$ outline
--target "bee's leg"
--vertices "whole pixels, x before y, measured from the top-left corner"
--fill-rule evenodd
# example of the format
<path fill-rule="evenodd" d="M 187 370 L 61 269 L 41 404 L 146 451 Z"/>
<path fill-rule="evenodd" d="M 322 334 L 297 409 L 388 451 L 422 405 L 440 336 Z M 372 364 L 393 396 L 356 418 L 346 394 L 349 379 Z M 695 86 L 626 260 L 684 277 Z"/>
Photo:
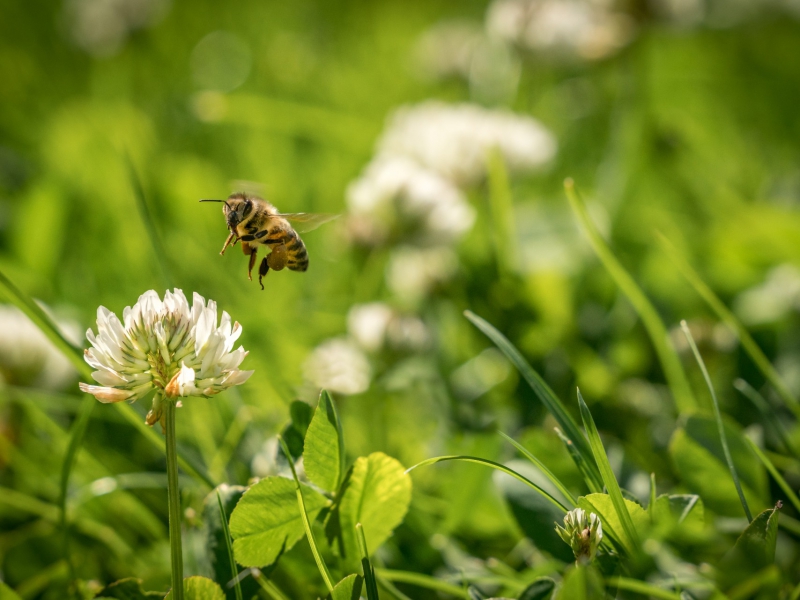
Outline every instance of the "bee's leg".
<path fill-rule="evenodd" d="M 263 258 L 259 268 L 259 282 L 261 286 L 262 290 L 264 290 L 264 286 L 262 282 L 262 278 L 267 275 L 270 268 L 268 262 L 267 257 Z"/>
<path fill-rule="evenodd" d="M 276 271 L 280 271 L 285 267 L 288 260 L 288 254 L 287 247 L 283 244 L 279 244 L 272 247 L 272 252 L 267 256 L 267 260 L 269 267 Z"/>
<path fill-rule="evenodd" d="M 256 261 L 257 253 L 257 248 L 251 247 L 247 244 L 243 244 L 243 251 L 250 256 L 248 270 L 248 279 L 252 281 L 252 271 Z"/>
<path fill-rule="evenodd" d="M 234 232 L 231 232 L 229 236 L 228 236 L 222 249 L 220 253 L 220 255 L 224 255 L 224 253 L 227 248 L 231 244 L 232 240 L 234 246 L 237 240 L 236 236 Z"/>

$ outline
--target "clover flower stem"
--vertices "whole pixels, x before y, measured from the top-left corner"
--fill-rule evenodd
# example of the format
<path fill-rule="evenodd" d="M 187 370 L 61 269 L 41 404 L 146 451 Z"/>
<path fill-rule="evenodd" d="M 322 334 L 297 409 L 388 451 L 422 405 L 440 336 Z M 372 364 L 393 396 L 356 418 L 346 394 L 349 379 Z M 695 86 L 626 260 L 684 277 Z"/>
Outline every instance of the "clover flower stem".
<path fill-rule="evenodd" d="M 166 398 L 164 416 L 164 429 L 166 441 L 167 480 L 168 496 L 169 531 L 171 555 L 172 589 L 172 600 L 183 600 L 184 596 L 182 583 L 183 575 L 182 543 L 181 536 L 181 510 L 180 493 L 178 485 L 178 472 L 175 422 L 176 400 Z"/>

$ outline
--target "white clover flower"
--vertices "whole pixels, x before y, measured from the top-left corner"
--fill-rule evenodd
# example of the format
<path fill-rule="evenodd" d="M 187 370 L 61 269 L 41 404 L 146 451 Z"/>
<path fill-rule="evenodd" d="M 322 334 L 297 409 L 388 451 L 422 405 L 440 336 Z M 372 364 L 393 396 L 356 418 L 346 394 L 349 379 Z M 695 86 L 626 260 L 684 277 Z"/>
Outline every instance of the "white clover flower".
<path fill-rule="evenodd" d="M 492 110 L 469 104 L 452 105 L 437 101 L 430 101 L 398 109 L 390 119 L 389 125 L 378 144 L 380 153 L 392 156 L 405 156 L 459 185 L 476 183 L 485 177 L 488 154 L 493 149 L 500 150 L 511 171 L 525 171 L 543 166 L 554 157 L 557 146 L 555 138 L 546 127 L 532 117 L 517 114 L 504 110 Z"/>
<path fill-rule="evenodd" d="M 85 351 L 85 360 L 96 370 L 92 375 L 98 386 L 81 383 L 80 389 L 95 396 L 100 402 L 108 403 L 139 399 L 154 391 L 153 407 L 145 420 L 151 426 L 161 419 L 164 396 L 172 399 L 189 396 L 212 396 L 230 387 L 244 383 L 254 372 L 237 370 L 247 353 L 242 346 L 232 351 L 233 346 L 241 333 L 239 322 L 232 324 L 227 311 L 223 313 L 218 327 L 216 303 L 195 293 L 191 308 L 181 289 L 171 292 L 167 291 L 162 302 L 157 293 L 151 290 L 141 295 L 135 305 L 124 309 L 122 322 L 114 313 L 101 306 L 97 312 L 97 336 L 90 328 L 86 335 L 92 347 Z"/>
<path fill-rule="evenodd" d="M 417 248 L 409 246 L 401 246 L 392 252 L 386 270 L 386 278 L 387 286 L 398 298 L 412 304 L 421 302 L 436 286 L 449 280 L 456 274 L 459 264 L 457 255 L 450 249 L 445 247 L 425 248 Z"/>
<path fill-rule="evenodd" d="M 367 390 L 371 380 L 371 369 L 369 361 L 361 349 L 353 342 L 346 338 L 334 338 L 324 342 L 315 348 L 304 363 L 304 371 L 306 379 L 318 388 L 349 395 L 357 394 Z"/>
<path fill-rule="evenodd" d="M 27 385 L 54 390 L 62 390 L 77 379 L 77 371 L 69 360 L 53 344 L 47 337 L 27 316 L 14 306 L 0 304 L 0 380 L 16 385 Z M 74 322 L 61 319 L 55 319 L 64 333 L 74 342 L 80 339 L 80 327 Z M 50 310 L 43 306 L 44 311 Z"/>
<path fill-rule="evenodd" d="M 403 315 L 388 305 L 380 302 L 355 305 L 348 312 L 347 323 L 348 335 L 367 352 L 376 352 L 387 346 L 395 350 L 422 350 L 430 343 L 430 332 L 421 319 L 412 315 Z"/>
<path fill-rule="evenodd" d="M 608 3 L 600 0 L 495 0 L 490 6 L 487 13 L 486 24 L 489 35 L 518 45 L 531 50 L 560 58 L 580 58 L 590 60 L 604 58 L 627 44 L 633 35 L 633 22 L 627 15 L 612 10 Z"/>
<path fill-rule="evenodd" d="M 593 559 L 596 553 L 603 536 L 602 527 L 600 519 L 594 512 L 589 515 L 582 509 L 578 508 L 567 513 L 564 518 L 564 528 L 556 524 L 556 531 L 563 541 L 571 547 L 577 562 L 582 563 L 587 563 Z"/>
<path fill-rule="evenodd" d="M 401 156 L 378 155 L 367 167 L 359 178 L 350 184 L 346 193 L 351 215 L 361 224 L 367 218 L 371 223 L 370 228 L 353 229 L 354 237 L 361 241 L 376 243 L 385 241 L 392 230 L 410 230 L 421 242 L 441 244 L 455 241 L 471 228 L 475 219 L 475 211 L 468 203 L 462 192 L 449 180 L 409 158 Z M 369 235 L 357 235 L 360 230 Z"/>

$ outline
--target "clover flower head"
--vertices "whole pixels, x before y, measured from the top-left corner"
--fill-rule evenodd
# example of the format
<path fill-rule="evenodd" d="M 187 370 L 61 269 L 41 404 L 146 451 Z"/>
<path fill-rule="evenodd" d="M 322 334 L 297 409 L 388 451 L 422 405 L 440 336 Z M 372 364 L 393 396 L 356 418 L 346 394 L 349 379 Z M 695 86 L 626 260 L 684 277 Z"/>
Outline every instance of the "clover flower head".
<path fill-rule="evenodd" d="M 254 372 L 237 369 L 247 354 L 242 346 L 233 351 L 233 346 L 241 333 L 239 322 L 232 324 L 228 312 L 224 312 L 217 326 L 217 304 L 194 293 L 191 307 L 180 289 L 171 292 L 167 291 L 162 301 L 156 292 L 151 290 L 141 295 L 135 305 L 124 309 L 122 321 L 115 314 L 102 306 L 97 310 L 97 335 L 90 328 L 86 335 L 92 347 L 85 351 L 85 361 L 94 368 L 93 379 L 101 385 L 80 384 L 80 389 L 95 396 L 100 402 L 109 403 L 137 400 L 155 391 L 152 408 L 147 415 L 146 422 L 151 426 L 161 419 L 165 398 L 175 402 L 179 397 L 197 396 L 210 397 L 230 387 L 244 383 Z"/>
<path fill-rule="evenodd" d="M 564 528 L 556 524 L 556 531 L 563 541 L 571 547 L 577 562 L 586 564 L 593 559 L 603 536 L 600 518 L 594 512 L 588 515 L 583 509 L 577 508 L 567 513 L 564 518 Z"/>

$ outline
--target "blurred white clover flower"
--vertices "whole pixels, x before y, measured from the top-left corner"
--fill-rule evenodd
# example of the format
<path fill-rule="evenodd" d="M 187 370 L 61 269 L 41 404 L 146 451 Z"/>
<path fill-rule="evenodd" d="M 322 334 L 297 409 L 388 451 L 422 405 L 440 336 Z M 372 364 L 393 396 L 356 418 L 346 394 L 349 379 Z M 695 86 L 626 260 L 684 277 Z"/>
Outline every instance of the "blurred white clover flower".
<path fill-rule="evenodd" d="M 527 49 L 559 58 L 579 58 L 589 60 L 601 59 L 623 47 L 631 40 L 634 30 L 633 20 L 623 13 L 614 11 L 610 3 L 602 0 L 494 0 L 488 9 L 486 20 L 487 31 L 490 36 L 501 39 Z"/>
<path fill-rule="evenodd" d="M 386 271 L 386 279 L 388 288 L 400 299 L 412 304 L 420 302 L 438 285 L 450 279 L 457 272 L 459 264 L 457 255 L 448 247 L 418 248 L 410 246 L 402 246 L 392 251 Z"/>
<path fill-rule="evenodd" d="M 487 156 L 492 149 L 499 149 L 511 171 L 525 171 L 543 166 L 554 157 L 557 147 L 556 140 L 549 130 L 533 117 L 516 114 L 506 110 L 492 110 L 469 104 L 452 105 L 437 101 L 429 101 L 399 108 L 390 119 L 388 127 L 378 144 L 379 154 L 409 157 L 421 165 L 460 185 L 476 183 L 486 175 Z"/>
<path fill-rule="evenodd" d="M 594 558 L 603 536 L 602 527 L 600 519 L 595 513 L 587 514 L 583 509 L 577 508 L 567 513 L 564 518 L 564 528 L 556 523 L 556 531 L 563 541 L 570 546 L 578 563 L 586 564 Z"/>
<path fill-rule="evenodd" d="M 0 304 L 0 379 L 15 385 L 29 385 L 54 390 L 60 390 L 73 383 L 77 376 L 77 371 L 67 358 L 50 341 L 47 337 L 27 316 L 14 306 Z M 77 344 L 81 336 L 77 323 L 63 319 L 55 318 L 64 334 Z"/>
<path fill-rule="evenodd" d="M 417 42 L 415 50 L 416 60 L 423 72 L 433 78 L 442 78 L 452 76 L 469 77 L 470 70 L 474 53 L 485 35 L 479 24 L 463 20 L 445 21 L 433 26 L 422 34 Z"/>
<path fill-rule="evenodd" d="M 734 310 L 747 325 L 759 325 L 778 321 L 794 311 L 800 310 L 800 269 L 790 264 L 781 264 L 770 270 L 763 282 L 740 293 L 734 302 Z"/>
<path fill-rule="evenodd" d="M 224 310 L 218 327 L 216 303 L 195 293 L 191 308 L 181 289 L 165 293 L 163 303 L 155 291 L 151 290 L 141 295 L 135 305 L 124 309 L 122 321 L 113 313 L 101 305 L 97 312 L 97 336 L 90 328 L 85 335 L 93 347 L 85 351 L 85 361 L 97 370 L 91 375 L 100 386 L 81 383 L 80 389 L 95 396 L 100 402 L 109 403 L 140 399 L 155 390 L 153 405 L 145 420 L 151 426 L 161 419 L 164 397 L 212 396 L 230 387 L 244 383 L 254 372 L 237 370 L 247 353 L 242 346 L 232 352 L 232 347 L 242 332 L 238 322 L 232 325 L 230 317 Z"/>
<path fill-rule="evenodd" d="M 371 379 L 371 369 L 369 361 L 361 349 L 352 341 L 346 338 L 333 338 L 322 343 L 314 349 L 304 363 L 304 373 L 307 380 L 318 388 L 349 395 L 357 394 L 366 391 L 369 387 Z"/>
<path fill-rule="evenodd" d="M 431 336 L 426 325 L 417 316 L 401 314 L 386 304 L 378 302 L 365 304 L 355 305 L 350 309 L 347 319 L 348 334 L 360 347 L 369 352 L 376 352 L 387 346 L 394 350 L 409 350 L 414 351 L 423 349 L 429 344 Z"/>
<path fill-rule="evenodd" d="M 348 203 L 355 226 L 351 227 L 351 237 L 360 242 L 373 244 L 383 242 L 388 238 L 393 230 L 402 229 L 405 224 L 422 242 L 435 243 L 449 243 L 457 239 L 472 227 L 475 219 L 475 211 L 467 202 L 463 194 L 451 181 L 404 156 L 378 155 L 367 167 L 361 176 L 349 185 L 347 192 Z"/>
<path fill-rule="evenodd" d="M 108 56 L 117 52 L 123 44 L 131 32 L 151 26 L 160 20 L 167 12 L 170 6 L 170 0 L 66 0 L 64 7 L 65 19 L 70 34 L 76 44 L 92 55 L 101 56 Z"/>

